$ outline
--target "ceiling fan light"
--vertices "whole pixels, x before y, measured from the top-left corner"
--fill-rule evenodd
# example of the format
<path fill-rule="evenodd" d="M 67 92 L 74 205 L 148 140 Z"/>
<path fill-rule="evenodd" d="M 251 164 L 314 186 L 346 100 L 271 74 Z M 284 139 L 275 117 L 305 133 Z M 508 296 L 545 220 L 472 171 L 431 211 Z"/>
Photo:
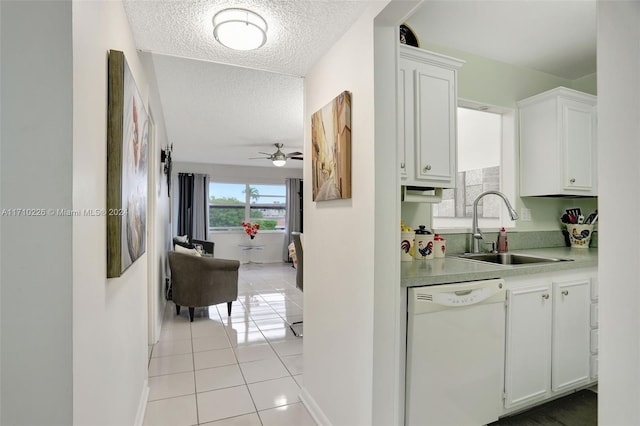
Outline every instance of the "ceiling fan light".
<path fill-rule="evenodd" d="M 286 163 L 286 159 L 274 159 L 273 161 L 273 165 L 277 167 L 281 167 L 285 165 Z"/>
<path fill-rule="evenodd" d="M 265 44 L 267 27 L 266 21 L 259 15 L 249 10 L 236 8 L 221 10 L 213 18 L 213 24 L 214 28 L 213 33 L 215 39 L 223 45 L 231 49 L 244 51 L 257 49 Z"/>

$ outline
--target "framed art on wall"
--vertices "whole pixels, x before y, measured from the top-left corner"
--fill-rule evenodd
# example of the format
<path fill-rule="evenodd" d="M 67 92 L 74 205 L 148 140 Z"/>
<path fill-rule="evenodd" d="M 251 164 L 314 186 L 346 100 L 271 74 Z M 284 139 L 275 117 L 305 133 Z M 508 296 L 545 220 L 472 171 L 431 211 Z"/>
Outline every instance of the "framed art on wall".
<path fill-rule="evenodd" d="M 107 278 L 118 277 L 145 252 L 146 244 L 147 176 L 148 152 L 148 116 L 132 74 L 122 51 L 110 50 L 108 62 L 108 113 L 107 138 Z"/>
<path fill-rule="evenodd" d="M 351 95 L 348 91 L 344 91 L 321 109 L 313 114 L 311 119 L 312 145 L 312 201 L 320 201 L 351 198 Z"/>

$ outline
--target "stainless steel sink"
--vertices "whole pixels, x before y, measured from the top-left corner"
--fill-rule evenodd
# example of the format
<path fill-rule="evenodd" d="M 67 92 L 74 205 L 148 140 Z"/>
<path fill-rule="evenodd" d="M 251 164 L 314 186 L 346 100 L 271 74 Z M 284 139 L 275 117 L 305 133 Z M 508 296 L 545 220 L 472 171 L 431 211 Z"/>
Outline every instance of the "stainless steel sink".
<path fill-rule="evenodd" d="M 509 253 L 464 253 L 466 254 L 457 255 L 458 258 L 496 264 L 511 265 L 524 265 L 540 263 L 552 263 L 559 262 L 570 261 L 573 259 L 567 259 L 551 257 L 547 257 Z"/>

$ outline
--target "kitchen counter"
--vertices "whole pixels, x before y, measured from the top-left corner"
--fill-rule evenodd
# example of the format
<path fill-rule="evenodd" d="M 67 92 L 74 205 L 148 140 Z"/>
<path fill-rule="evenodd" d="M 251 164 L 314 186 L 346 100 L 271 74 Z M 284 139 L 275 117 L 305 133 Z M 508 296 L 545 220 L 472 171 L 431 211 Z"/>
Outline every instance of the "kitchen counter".
<path fill-rule="evenodd" d="M 587 249 L 563 247 L 554 248 L 546 248 L 519 250 L 510 250 L 510 253 L 528 254 L 537 256 L 570 259 L 574 261 L 562 262 L 544 263 L 521 265 L 502 265 L 456 258 L 452 255 L 442 258 L 401 262 L 401 287 L 409 287 L 430 285 L 514 276 L 518 276 L 549 272 L 570 270 L 597 266 L 597 249 Z"/>

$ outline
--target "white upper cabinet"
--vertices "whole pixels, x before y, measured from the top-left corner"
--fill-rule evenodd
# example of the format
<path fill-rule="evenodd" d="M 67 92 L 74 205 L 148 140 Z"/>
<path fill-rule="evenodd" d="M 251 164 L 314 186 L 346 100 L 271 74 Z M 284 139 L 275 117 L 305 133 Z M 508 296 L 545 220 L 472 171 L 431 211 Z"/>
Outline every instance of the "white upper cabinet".
<path fill-rule="evenodd" d="M 401 45 L 398 78 L 398 135 L 399 169 L 403 185 L 439 188 L 455 188 L 457 145 L 456 141 L 457 81 L 457 71 L 464 61 L 405 45 Z"/>
<path fill-rule="evenodd" d="M 564 195 L 597 196 L 596 120 L 596 109 L 597 97 L 566 88 L 560 87 L 518 102 L 520 122 L 520 196 L 543 196 Z"/>

